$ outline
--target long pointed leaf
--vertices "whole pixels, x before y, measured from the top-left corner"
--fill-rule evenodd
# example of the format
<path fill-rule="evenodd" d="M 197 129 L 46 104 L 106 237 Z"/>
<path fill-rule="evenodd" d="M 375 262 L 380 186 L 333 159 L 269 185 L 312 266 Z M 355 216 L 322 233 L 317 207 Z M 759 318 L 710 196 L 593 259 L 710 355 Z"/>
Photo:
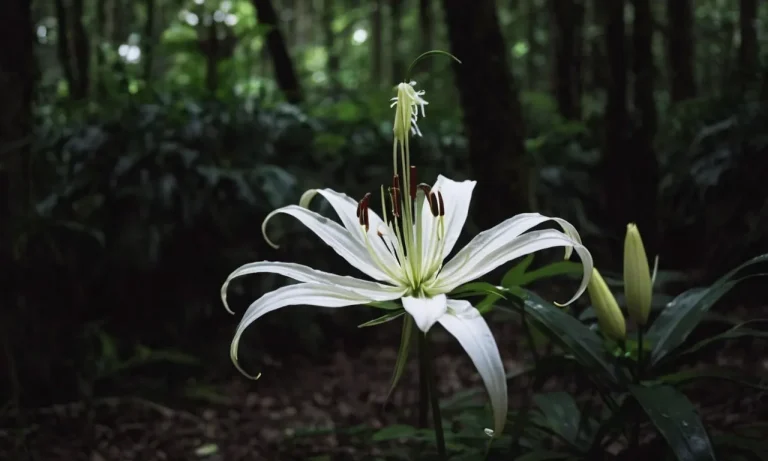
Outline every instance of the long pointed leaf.
<path fill-rule="evenodd" d="M 407 363 L 409 355 L 411 342 L 413 334 L 413 318 L 408 314 L 404 319 L 399 350 L 389 390 L 385 399 L 387 402 L 400 379 Z"/>
<path fill-rule="evenodd" d="M 362 324 L 358 325 L 358 328 L 362 328 L 367 327 L 378 325 L 391 321 L 403 315 L 406 311 L 402 310 L 398 312 L 391 312 L 377 318 L 371 320 Z"/>
<path fill-rule="evenodd" d="M 544 417 L 549 427 L 564 440 L 577 450 L 585 453 L 590 447 L 591 438 L 594 434 L 583 433 L 581 424 L 582 420 L 582 414 L 576 402 L 572 396 L 565 392 L 553 392 L 545 394 L 538 394 L 534 396 L 534 400 Z M 588 427 L 586 429 L 594 429 L 594 426 Z"/>
<path fill-rule="evenodd" d="M 525 291 L 526 298 L 523 302 L 523 306 L 512 304 L 518 310 L 523 308 L 529 320 L 534 320 L 543 333 L 572 353 L 581 364 L 590 369 L 603 371 L 609 378 L 611 382 L 615 384 L 623 381 L 625 377 L 621 374 L 618 366 L 614 359 L 604 347 L 602 339 L 593 331 L 566 312 L 544 300 L 533 292 Z"/>
<path fill-rule="evenodd" d="M 691 332 L 700 322 L 712 306 L 724 295 L 740 281 L 750 277 L 765 274 L 751 274 L 733 280 L 734 275 L 740 271 L 752 265 L 768 262 L 768 254 L 753 258 L 726 274 L 708 288 L 690 290 L 685 292 L 669 303 L 652 325 L 647 333 L 647 339 L 653 346 L 651 357 L 651 364 L 657 364 L 668 354 L 683 343 Z"/>
<path fill-rule="evenodd" d="M 708 435 L 695 409 L 687 397 L 668 385 L 648 387 L 638 385 L 630 385 L 630 391 L 661 434 L 665 439 L 679 461 L 716 461 L 715 453 Z"/>

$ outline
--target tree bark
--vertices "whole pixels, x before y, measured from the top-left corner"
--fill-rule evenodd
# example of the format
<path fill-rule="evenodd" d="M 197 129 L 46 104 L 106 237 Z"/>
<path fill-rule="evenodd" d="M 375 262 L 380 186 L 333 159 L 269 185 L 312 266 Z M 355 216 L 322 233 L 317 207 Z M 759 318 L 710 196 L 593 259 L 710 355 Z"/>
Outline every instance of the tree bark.
<path fill-rule="evenodd" d="M 451 52 L 464 64 L 453 63 L 461 103 L 465 130 L 469 141 L 470 163 L 477 185 L 475 214 L 476 222 L 483 227 L 490 227 L 511 214 L 530 210 L 528 175 L 524 141 L 525 137 L 517 87 L 507 63 L 507 51 L 500 29 L 494 0 L 443 0 Z"/>
<path fill-rule="evenodd" d="M 376 85 L 381 85 L 383 81 L 382 69 L 383 53 L 383 35 L 382 12 L 383 5 L 381 0 L 375 0 L 372 7 L 371 16 L 371 79 Z"/>
<path fill-rule="evenodd" d="M 694 73 L 694 41 L 693 30 L 694 22 L 693 9 L 691 0 L 667 0 L 668 28 L 667 52 L 670 75 L 670 94 L 672 102 L 679 102 L 696 97 L 696 83 Z"/>
<path fill-rule="evenodd" d="M 570 120 L 577 120 L 581 118 L 581 80 L 582 34 L 582 30 L 584 19 L 584 7 L 581 0 L 558 0 L 550 2 L 550 11 L 553 22 L 553 37 L 552 42 L 555 56 L 554 83 L 554 91 L 560 112 L 563 117 Z"/>
<path fill-rule="evenodd" d="M 31 207 L 29 193 L 30 144 L 33 134 L 32 104 L 36 73 L 34 54 L 34 39 L 31 14 L 31 2 L 27 0 L 3 0 L 0 4 L 0 43 L 6 45 L 0 47 L 0 122 L 0 284 L 3 288 L 0 292 L 0 338 L 4 350 L 0 358 L 0 368 L 9 372 L 11 395 L 17 404 L 21 390 L 14 378 L 16 365 L 12 363 L 11 340 L 14 312 L 17 308 L 17 285 L 14 281 L 13 263 L 16 258 L 15 251 L 17 229 L 23 222 Z M 5 359 L 9 359 L 9 363 L 3 363 Z"/>
<path fill-rule="evenodd" d="M 327 71 L 330 84 L 332 88 L 337 88 L 340 86 L 338 76 L 340 69 L 340 58 L 335 46 L 335 35 L 333 29 L 333 22 L 335 15 L 334 0 L 323 0 L 323 17 L 322 19 L 324 40 L 327 53 Z"/>
<path fill-rule="evenodd" d="M 154 43 L 155 17 L 156 9 L 155 0 L 145 0 L 145 7 L 147 15 L 145 24 L 144 37 L 141 39 L 146 41 L 142 58 L 144 66 L 144 80 L 148 85 L 151 80 L 152 75 L 154 52 Z"/>
<path fill-rule="evenodd" d="M 77 85 L 74 73 L 72 66 L 72 62 L 69 44 L 69 31 L 66 6 L 64 4 L 64 0 L 55 0 L 55 4 L 57 23 L 57 54 L 70 94 Z"/>
<path fill-rule="evenodd" d="M 419 0 L 419 17 L 420 31 L 421 35 L 420 40 L 421 49 L 415 54 L 418 55 L 433 49 L 433 33 L 432 12 L 433 0 Z M 431 59 L 426 59 L 420 63 L 421 68 L 424 72 L 428 72 L 431 68 Z"/>
<path fill-rule="evenodd" d="M 746 83 L 753 81 L 757 76 L 759 56 L 756 25 L 758 4 L 758 0 L 740 0 L 740 4 L 739 27 L 741 40 L 739 50 L 739 64 L 742 80 Z"/>
<path fill-rule="evenodd" d="M 277 14 L 272 4 L 271 0 L 251 0 L 256 10 L 257 18 L 260 23 L 272 27 L 266 36 L 266 44 L 273 62 L 277 84 L 285 96 L 287 101 L 294 104 L 300 103 L 303 99 L 302 90 L 294 66 L 287 48 L 285 40 L 279 28 Z"/>
<path fill-rule="evenodd" d="M 393 80 L 398 82 L 405 78 L 405 69 L 403 59 L 403 55 L 401 51 L 402 39 L 402 8 L 403 0 L 391 0 L 391 25 L 392 69 L 392 76 Z"/>
<path fill-rule="evenodd" d="M 628 161 L 632 187 L 632 192 L 628 198 L 631 202 L 627 204 L 629 208 L 629 220 L 637 223 L 642 233 L 647 253 L 656 254 L 657 246 L 657 214 L 656 205 L 659 176 L 657 159 L 653 144 L 657 126 L 657 114 L 654 96 L 654 67 L 652 47 L 653 39 L 653 18 L 650 0 L 634 0 L 633 54 L 634 86 L 634 105 L 640 123 L 635 131 L 635 137 Z"/>
<path fill-rule="evenodd" d="M 613 232 L 620 232 L 620 226 L 626 225 L 629 215 L 626 211 L 628 206 L 627 201 L 630 195 L 631 186 L 628 182 L 627 151 L 626 153 L 629 124 L 627 109 L 627 67 L 625 43 L 625 25 L 624 20 L 625 0 L 601 0 L 604 15 L 604 36 L 608 62 L 607 97 L 604 126 L 605 134 L 602 158 L 603 195 L 605 200 L 606 214 L 609 218 L 608 224 Z"/>
<path fill-rule="evenodd" d="M 536 53 L 538 53 L 539 49 L 535 33 L 538 26 L 538 8 L 535 0 L 528 0 L 526 13 L 527 17 L 526 34 L 526 42 L 528 46 L 528 50 L 525 57 L 525 74 L 526 88 L 530 90 L 534 90 L 538 81 L 537 70 L 535 59 Z"/>

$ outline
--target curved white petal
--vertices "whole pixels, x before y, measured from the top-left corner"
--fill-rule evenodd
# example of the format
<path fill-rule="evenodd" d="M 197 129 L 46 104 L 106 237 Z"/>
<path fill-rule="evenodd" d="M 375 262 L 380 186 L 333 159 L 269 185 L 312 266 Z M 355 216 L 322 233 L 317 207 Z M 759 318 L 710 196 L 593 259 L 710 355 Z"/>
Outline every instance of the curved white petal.
<path fill-rule="evenodd" d="M 404 297 L 402 299 L 403 307 L 413 318 L 418 328 L 426 333 L 438 319 L 446 313 L 447 309 L 447 300 L 445 294 L 441 294 L 430 298 Z"/>
<path fill-rule="evenodd" d="M 251 304 L 245 313 L 237 328 L 231 344 L 230 352 L 231 358 L 236 367 L 245 375 L 250 376 L 240 366 L 238 360 L 238 349 L 240 338 L 247 327 L 262 316 L 280 308 L 293 305 L 310 305 L 335 308 L 367 303 L 374 300 L 350 290 L 329 284 L 314 282 L 289 285 L 267 293 Z M 399 294 L 393 293 L 385 300 L 393 300 L 398 298 Z"/>
<path fill-rule="evenodd" d="M 232 280 L 241 276 L 259 273 L 276 273 L 291 278 L 300 282 L 318 282 L 333 285 L 353 291 L 372 300 L 377 301 L 389 300 L 394 292 L 401 296 L 405 293 L 404 289 L 346 276 L 342 276 L 317 270 L 300 264 L 268 261 L 261 261 L 243 265 L 230 274 L 221 287 L 221 297 L 226 309 L 231 312 L 227 302 L 227 289 Z"/>
<path fill-rule="evenodd" d="M 476 181 L 469 180 L 458 182 L 439 174 L 437 181 L 431 189 L 441 193 L 445 207 L 444 228 L 443 246 L 442 251 L 438 253 L 438 257 L 444 258 L 450 253 L 459 237 L 467 218 L 472 194 Z M 422 228 L 422 247 L 426 259 L 429 246 L 429 239 L 433 238 L 433 228 L 437 220 L 431 213 L 428 201 L 425 201 L 421 214 Z"/>
<path fill-rule="evenodd" d="M 467 353 L 481 376 L 488 392 L 494 417 L 494 434 L 501 435 L 506 421 L 508 406 L 507 383 L 503 365 L 496 342 L 486 322 L 476 309 L 470 308 L 475 311 L 476 315 L 471 315 L 467 312 L 457 315 L 450 308 L 448 313 L 439 318 L 438 322 L 450 333 L 455 337 Z M 449 304 L 454 305 L 455 301 L 449 300 Z"/>
<path fill-rule="evenodd" d="M 266 239 L 265 225 L 275 215 L 281 213 L 287 214 L 296 218 L 317 235 L 353 266 L 374 279 L 396 284 L 393 274 L 383 271 L 372 259 L 368 251 L 359 239 L 354 238 L 348 231 L 335 222 L 316 213 L 296 205 L 290 205 L 272 211 L 265 219 L 262 230 Z M 270 244 L 274 245 L 267 239 Z"/>
<path fill-rule="evenodd" d="M 316 192 L 324 197 L 334 209 L 345 227 L 355 239 L 365 245 L 365 237 L 357 216 L 357 210 L 358 204 L 355 200 L 343 193 L 337 192 L 331 189 L 317 189 Z M 382 238 L 390 238 L 387 236 L 379 236 L 377 232 L 381 224 L 383 227 L 383 221 L 374 211 L 369 209 L 368 212 L 369 221 L 368 240 L 381 260 L 389 267 L 398 267 L 399 264 L 394 256 L 388 249 Z"/>
<path fill-rule="evenodd" d="M 445 265 L 432 289 L 447 293 L 462 284 L 476 279 L 511 260 L 543 249 L 557 247 L 570 247 L 576 251 L 581 259 L 584 274 L 578 291 L 568 303 L 572 302 L 580 296 L 586 288 L 592 271 L 593 263 L 591 255 L 585 247 L 564 233 L 554 230 L 540 230 L 521 235 L 516 235 L 509 232 L 496 232 L 500 225 L 490 230 L 480 234 Z"/>

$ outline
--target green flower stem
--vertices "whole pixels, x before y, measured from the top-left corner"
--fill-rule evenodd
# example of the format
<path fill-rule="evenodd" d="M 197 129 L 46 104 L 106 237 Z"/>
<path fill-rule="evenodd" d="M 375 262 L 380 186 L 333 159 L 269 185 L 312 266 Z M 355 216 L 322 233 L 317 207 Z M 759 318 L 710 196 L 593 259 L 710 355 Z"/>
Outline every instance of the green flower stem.
<path fill-rule="evenodd" d="M 644 361 L 643 352 L 643 327 L 638 325 L 637 332 L 637 366 L 635 379 L 637 383 L 642 379 L 643 367 L 643 359 Z"/>
<path fill-rule="evenodd" d="M 428 427 L 429 389 L 428 376 L 429 372 L 428 368 L 429 362 L 427 355 L 425 335 L 419 331 L 417 332 L 418 340 L 419 366 L 419 402 L 418 427 L 424 428 Z"/>
<path fill-rule="evenodd" d="M 423 372 L 422 381 L 426 381 L 428 390 L 430 405 L 432 409 L 432 414 L 437 447 L 439 459 L 443 460 L 447 460 L 445 442 L 440 409 L 435 377 L 435 369 L 429 345 L 429 339 L 427 334 L 419 334 L 419 344 L 421 368 Z"/>

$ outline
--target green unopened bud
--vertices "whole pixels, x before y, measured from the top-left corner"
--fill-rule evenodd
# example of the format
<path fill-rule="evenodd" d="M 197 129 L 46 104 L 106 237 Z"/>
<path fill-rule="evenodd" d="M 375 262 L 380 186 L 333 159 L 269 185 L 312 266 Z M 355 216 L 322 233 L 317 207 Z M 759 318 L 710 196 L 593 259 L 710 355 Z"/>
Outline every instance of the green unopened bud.
<path fill-rule="evenodd" d="M 593 307 L 596 313 L 600 329 L 605 336 L 617 341 L 624 341 L 626 334 L 626 326 L 624 317 L 619 307 L 615 298 L 597 269 L 593 268 L 592 275 L 588 287 L 588 292 L 592 302 Z"/>
<path fill-rule="evenodd" d="M 651 307 L 652 293 L 652 283 L 648 260 L 640 233 L 635 224 L 628 224 L 624 246 L 624 287 L 628 312 L 631 318 L 640 326 L 644 326 L 647 322 Z"/>

